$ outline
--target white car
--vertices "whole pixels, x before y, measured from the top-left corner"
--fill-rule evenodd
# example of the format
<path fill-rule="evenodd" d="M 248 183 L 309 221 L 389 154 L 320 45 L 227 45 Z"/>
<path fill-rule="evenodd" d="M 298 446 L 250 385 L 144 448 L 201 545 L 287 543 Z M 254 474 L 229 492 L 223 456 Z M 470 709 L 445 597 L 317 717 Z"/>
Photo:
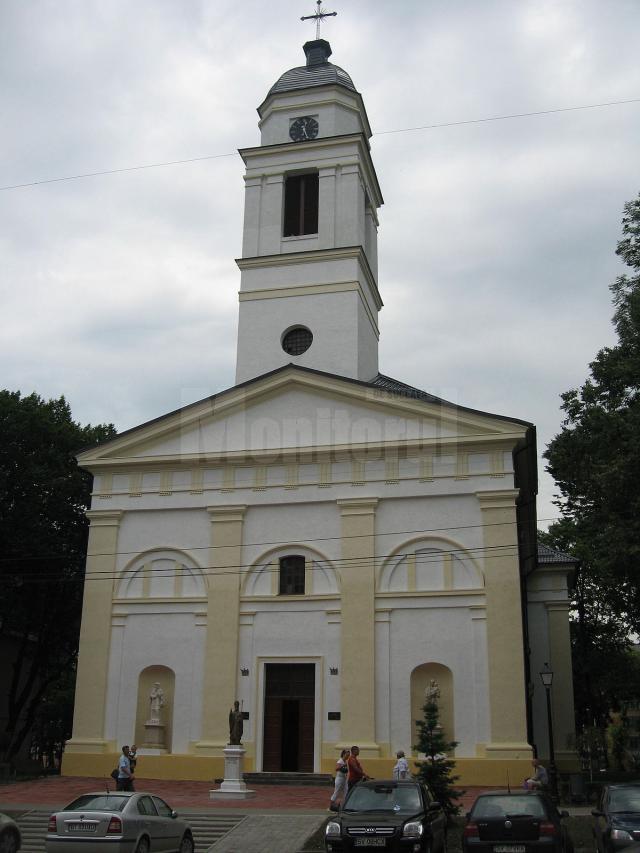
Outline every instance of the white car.
<path fill-rule="evenodd" d="M 98 853 L 102 850 L 111 853 L 194 853 L 194 843 L 191 829 L 164 800 L 152 794 L 143 792 L 95 792 L 82 795 L 62 810 L 52 814 L 49 820 L 45 846 L 46 853 Z"/>
<path fill-rule="evenodd" d="M 11 818 L 4 814 L 0 813 L 0 853 L 16 853 L 20 850 L 21 844 L 21 835 L 18 825 Z"/>

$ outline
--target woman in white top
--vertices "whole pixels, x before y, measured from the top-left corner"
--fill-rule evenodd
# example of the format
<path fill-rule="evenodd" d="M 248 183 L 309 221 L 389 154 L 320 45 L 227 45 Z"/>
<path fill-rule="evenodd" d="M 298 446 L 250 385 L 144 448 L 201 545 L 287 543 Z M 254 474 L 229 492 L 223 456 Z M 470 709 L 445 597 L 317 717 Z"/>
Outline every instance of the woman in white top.
<path fill-rule="evenodd" d="M 333 794 L 330 801 L 330 811 L 338 811 L 338 801 L 343 799 L 347 791 L 347 777 L 348 771 L 347 760 L 350 754 L 350 750 L 343 749 L 335 767 L 335 785 Z"/>
<path fill-rule="evenodd" d="M 406 760 L 404 751 L 400 750 L 396 753 L 397 761 L 393 769 L 393 778 L 396 780 L 404 780 L 409 778 L 409 768 L 408 761 Z"/>

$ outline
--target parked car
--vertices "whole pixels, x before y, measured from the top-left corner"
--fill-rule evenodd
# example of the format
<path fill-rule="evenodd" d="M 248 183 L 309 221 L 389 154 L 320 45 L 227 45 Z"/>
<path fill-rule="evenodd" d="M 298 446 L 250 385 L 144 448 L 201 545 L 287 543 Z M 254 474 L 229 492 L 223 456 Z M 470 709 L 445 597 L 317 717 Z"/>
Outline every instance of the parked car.
<path fill-rule="evenodd" d="M 191 829 L 164 800 L 152 794 L 141 792 L 97 792 L 82 795 L 62 810 L 52 814 L 49 820 L 45 846 L 46 853 L 98 853 L 102 850 L 111 853 L 194 853 L 194 844 Z"/>
<path fill-rule="evenodd" d="M 560 812 L 546 793 L 538 791 L 518 791 L 513 792 L 507 791 L 493 791 L 479 795 L 467 817 L 467 822 L 463 831 L 463 849 L 464 853 L 551 853 L 573 853 L 573 844 L 563 819 L 569 816 L 567 811 Z"/>
<path fill-rule="evenodd" d="M 21 844 L 21 836 L 19 828 L 15 821 L 3 813 L 0 813 L 0 853 L 16 853 L 20 850 Z"/>
<path fill-rule="evenodd" d="M 336 817 L 328 822 L 325 831 L 325 846 L 327 853 L 379 848 L 396 853 L 446 853 L 446 816 L 440 804 L 436 802 L 426 786 L 418 781 L 372 780 L 360 783 L 350 790 Z"/>
<path fill-rule="evenodd" d="M 592 811 L 594 819 L 593 831 L 595 838 L 596 848 L 599 853 L 610 853 L 640 842 L 640 782 L 630 783 L 605 785 L 601 792 L 597 809 Z"/>

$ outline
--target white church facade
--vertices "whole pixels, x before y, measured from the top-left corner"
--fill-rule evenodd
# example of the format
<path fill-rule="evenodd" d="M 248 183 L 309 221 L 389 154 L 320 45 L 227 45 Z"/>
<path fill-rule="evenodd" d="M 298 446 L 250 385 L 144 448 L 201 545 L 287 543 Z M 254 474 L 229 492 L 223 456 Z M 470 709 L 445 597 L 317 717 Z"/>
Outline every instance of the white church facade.
<path fill-rule="evenodd" d="M 383 201 L 368 145 L 371 131 L 361 96 L 346 72 L 329 62 L 330 46 L 320 39 L 305 44 L 306 65 L 283 73 L 259 108 L 261 145 L 240 151 L 246 165 L 236 386 L 138 427 L 79 455 L 79 463 L 94 475 L 73 736 L 66 746 L 62 771 L 68 775 L 108 774 L 121 744 L 137 742 L 146 777 L 209 780 L 222 776 L 229 710 L 237 699 L 244 713 L 245 770 L 331 773 L 341 747 L 357 743 L 369 774 L 387 775 L 399 748 L 411 753 L 426 686 L 437 679 L 444 734 L 458 742 L 455 755 L 462 784 L 500 784 L 525 777 L 534 746 L 547 750 L 545 698 L 537 674 L 545 661 L 554 668 L 554 715 L 557 761 L 570 761 L 573 715 L 566 560 L 538 561 L 535 535 L 536 431 L 530 423 L 454 405 L 378 372 L 378 329 L 377 212 Z M 149 695 L 156 684 L 162 689 L 161 729 L 149 727 Z"/>

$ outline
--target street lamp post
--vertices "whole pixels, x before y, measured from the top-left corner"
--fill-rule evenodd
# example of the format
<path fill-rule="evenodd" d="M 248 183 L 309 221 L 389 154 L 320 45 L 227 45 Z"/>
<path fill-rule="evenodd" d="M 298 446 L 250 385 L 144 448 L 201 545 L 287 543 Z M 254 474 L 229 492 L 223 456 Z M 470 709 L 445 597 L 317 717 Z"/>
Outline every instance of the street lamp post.
<path fill-rule="evenodd" d="M 547 722 L 548 726 L 549 754 L 549 784 L 551 796 L 554 802 L 558 802 L 557 768 L 556 770 L 555 759 L 553 733 L 553 724 L 551 706 L 551 690 L 554 673 L 550 668 L 548 663 L 545 663 L 545 669 L 539 673 L 542 682 L 546 692 Z"/>

